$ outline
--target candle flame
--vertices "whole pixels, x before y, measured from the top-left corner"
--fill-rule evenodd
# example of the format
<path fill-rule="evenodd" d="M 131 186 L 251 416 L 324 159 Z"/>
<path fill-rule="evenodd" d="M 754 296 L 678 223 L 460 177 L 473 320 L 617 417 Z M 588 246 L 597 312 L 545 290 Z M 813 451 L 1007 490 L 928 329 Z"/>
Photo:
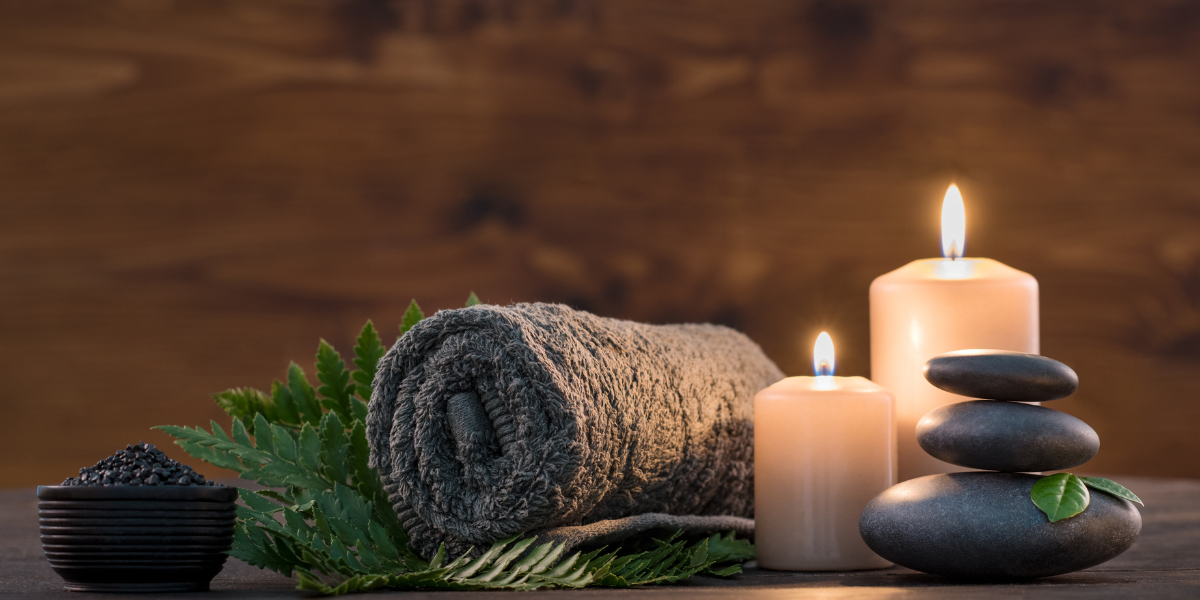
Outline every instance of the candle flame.
<path fill-rule="evenodd" d="M 960 191 L 956 185 L 951 184 L 944 197 L 941 216 L 942 230 L 942 242 L 943 256 L 948 259 L 955 260 L 964 256 L 965 242 L 965 209 Z"/>
<path fill-rule="evenodd" d="M 819 377 L 828 376 L 832 376 L 835 371 L 835 359 L 833 341 L 827 332 L 821 332 L 816 341 L 814 348 L 814 354 L 813 363 L 815 375 Z"/>

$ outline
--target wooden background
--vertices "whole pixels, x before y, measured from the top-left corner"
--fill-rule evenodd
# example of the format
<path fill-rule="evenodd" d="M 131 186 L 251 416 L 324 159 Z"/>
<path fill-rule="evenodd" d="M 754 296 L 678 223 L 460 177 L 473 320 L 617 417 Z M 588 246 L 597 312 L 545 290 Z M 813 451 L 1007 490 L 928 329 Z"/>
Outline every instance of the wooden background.
<path fill-rule="evenodd" d="M 310 367 L 319 337 L 346 351 L 367 317 L 391 334 L 413 296 L 429 309 L 457 307 L 473 289 L 487 302 L 560 301 L 604 315 L 658 322 L 716 321 L 748 332 L 790 374 L 806 374 L 814 334 L 828 328 L 839 349 L 839 374 L 869 374 L 867 288 L 873 278 L 911 260 L 939 254 L 938 209 L 947 183 L 958 181 L 967 201 L 970 255 L 992 257 L 1035 275 L 1041 283 L 1043 352 L 1074 366 L 1083 381 L 1078 395 L 1054 405 L 1093 424 L 1104 444 L 1088 472 L 1200 477 L 1200 3 L 1183 1 L 999 1 L 813 2 L 754 0 L 371 1 L 3 0 L 0 4 L 0 382 L 0 486 L 54 483 L 131 441 L 167 442 L 150 425 L 203 423 L 221 415 L 207 394 L 236 385 L 268 386 L 294 358 Z"/>

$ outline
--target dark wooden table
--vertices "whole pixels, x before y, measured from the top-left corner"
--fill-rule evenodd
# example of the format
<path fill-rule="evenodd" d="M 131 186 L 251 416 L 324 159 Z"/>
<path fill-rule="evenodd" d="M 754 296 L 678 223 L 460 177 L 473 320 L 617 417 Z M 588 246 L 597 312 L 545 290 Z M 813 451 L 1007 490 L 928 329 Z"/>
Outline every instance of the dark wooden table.
<path fill-rule="evenodd" d="M 966 599 L 1015 598 L 1119 598 L 1123 600 L 1147 598 L 1200 599 L 1200 480 L 1179 480 L 1119 477 L 1145 500 L 1143 535 L 1129 552 L 1106 564 L 1077 573 L 1017 584 L 969 584 L 926 575 L 901 568 L 862 572 L 797 574 L 748 569 L 745 574 L 725 580 L 698 577 L 674 586 L 621 590 L 548 591 L 532 593 L 540 599 L 583 595 L 589 598 L 671 597 L 680 598 L 800 598 L 826 600 L 894 598 L 945 598 Z M 0 491 L 0 596 L 19 598 L 68 597 L 59 578 L 49 567 L 39 544 L 35 491 L 31 489 Z M 298 598 L 312 595 L 294 590 L 294 581 L 231 559 L 222 573 L 214 581 L 209 595 L 230 598 Z M 458 598 L 514 597 L 512 592 L 409 592 L 405 597 L 451 600 Z M 88 597 L 117 598 L 112 594 L 75 594 L 72 598 Z"/>

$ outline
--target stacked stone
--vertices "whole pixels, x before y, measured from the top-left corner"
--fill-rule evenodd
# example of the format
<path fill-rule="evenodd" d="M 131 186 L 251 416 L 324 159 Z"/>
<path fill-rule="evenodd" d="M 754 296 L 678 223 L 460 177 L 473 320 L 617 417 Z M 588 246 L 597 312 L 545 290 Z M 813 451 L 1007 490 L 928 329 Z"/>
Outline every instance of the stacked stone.
<path fill-rule="evenodd" d="M 1090 506 L 1080 515 L 1053 523 L 1032 502 L 1029 491 L 1040 476 L 1032 473 L 1073 468 L 1092 459 L 1099 449 L 1099 437 L 1085 422 L 1061 412 L 1023 402 L 1047 402 L 1071 395 L 1079 385 L 1076 373 L 1065 364 L 1042 356 L 992 350 L 967 350 L 936 356 L 925 365 L 925 379 L 942 390 L 977 399 L 942 406 L 925 415 L 917 425 L 917 441 L 928 454 L 954 465 L 988 471 L 933 475 L 902 482 L 872 500 L 863 512 L 859 527 L 866 544 L 885 559 L 916 570 L 941 575 L 978 578 L 1031 578 L 1065 573 L 1097 565 L 1119 555 L 1132 545 L 1141 529 L 1140 513 L 1127 501 L 1102 493 L 1092 493 Z"/>
<path fill-rule="evenodd" d="M 1081 420 L 1062 412 L 1021 402 L 1047 402 L 1071 395 L 1079 385 L 1076 373 L 1063 363 L 1039 355 L 994 351 L 964 351 L 936 356 L 925 365 L 925 377 L 934 387 L 963 396 L 986 399 L 944 405 L 926 414 L 917 424 L 917 440 L 922 449 L 939 460 L 963 467 L 1004 472 L 1035 472 L 1067 469 L 1089 462 L 1099 450 L 1100 441 L 1094 430 Z"/>

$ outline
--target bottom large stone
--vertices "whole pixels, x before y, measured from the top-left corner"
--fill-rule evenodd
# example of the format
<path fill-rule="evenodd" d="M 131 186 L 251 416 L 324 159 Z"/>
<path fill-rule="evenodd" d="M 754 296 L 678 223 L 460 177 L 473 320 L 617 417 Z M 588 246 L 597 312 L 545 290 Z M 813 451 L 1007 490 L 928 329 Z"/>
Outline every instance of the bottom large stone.
<path fill-rule="evenodd" d="M 870 501 L 860 518 L 860 532 L 867 545 L 883 558 L 908 568 L 937 575 L 988 579 L 1033 578 L 1062 574 L 1101 564 L 1121 554 L 1133 544 L 1141 530 L 1141 515 L 1130 502 L 1092 490 L 1090 506 L 1081 514 L 1052 524 L 1030 499 L 1030 489 L 1041 476 L 1016 473 L 967 472 L 922 477 L 897 484 Z"/>

